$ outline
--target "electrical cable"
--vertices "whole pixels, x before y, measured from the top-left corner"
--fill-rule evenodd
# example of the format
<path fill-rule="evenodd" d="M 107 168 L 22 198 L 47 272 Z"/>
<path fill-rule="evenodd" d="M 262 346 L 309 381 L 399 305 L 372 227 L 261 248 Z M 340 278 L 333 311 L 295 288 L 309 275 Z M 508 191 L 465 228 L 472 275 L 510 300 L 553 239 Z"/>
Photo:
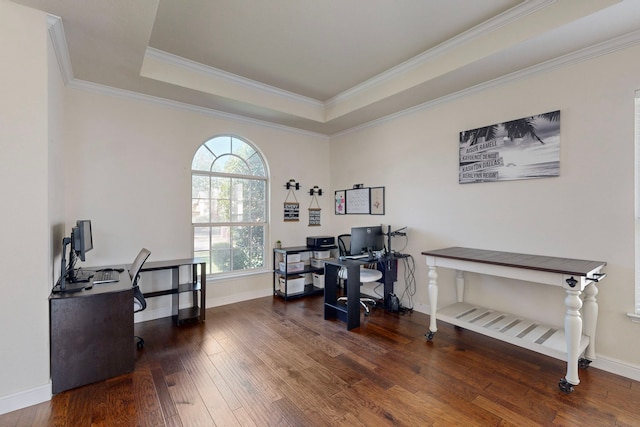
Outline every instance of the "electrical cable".
<path fill-rule="evenodd" d="M 417 290 L 415 278 L 415 262 L 414 258 L 410 255 L 403 258 L 404 264 L 404 272 L 405 288 L 402 295 L 400 299 L 401 301 L 408 300 L 409 306 L 404 308 L 408 311 L 412 311 L 414 307 L 413 302 L 413 297 Z"/>

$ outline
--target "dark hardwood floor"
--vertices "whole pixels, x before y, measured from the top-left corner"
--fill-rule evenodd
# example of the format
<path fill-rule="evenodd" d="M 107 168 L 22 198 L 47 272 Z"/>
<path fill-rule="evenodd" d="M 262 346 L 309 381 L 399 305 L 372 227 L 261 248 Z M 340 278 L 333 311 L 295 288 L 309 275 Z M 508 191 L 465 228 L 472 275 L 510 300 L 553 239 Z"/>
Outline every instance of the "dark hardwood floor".
<path fill-rule="evenodd" d="M 323 320 L 322 296 L 286 301 L 270 297 L 208 309 L 206 323 L 175 327 L 168 318 L 136 324 L 136 333 L 145 337 L 146 346 L 138 355 L 134 373 L 54 395 L 51 401 L 0 416 L 0 426 L 252 426 L 475 426 L 640 426 L 640 383 L 593 368 L 580 371 L 581 383 L 572 394 L 563 394 L 556 385 L 567 369 L 563 362 L 464 330 L 457 329 L 441 322 L 433 342 L 425 342 L 428 316 L 416 312 L 402 315 L 388 313 L 379 308 L 363 320 L 360 328 L 347 333 L 344 322 Z"/>

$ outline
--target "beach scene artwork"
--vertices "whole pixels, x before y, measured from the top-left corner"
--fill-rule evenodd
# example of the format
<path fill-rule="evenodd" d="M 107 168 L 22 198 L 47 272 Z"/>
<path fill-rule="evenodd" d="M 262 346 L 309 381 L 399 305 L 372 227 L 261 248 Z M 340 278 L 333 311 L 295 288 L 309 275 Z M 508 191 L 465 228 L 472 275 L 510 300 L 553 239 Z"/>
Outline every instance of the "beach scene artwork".
<path fill-rule="evenodd" d="M 542 178 L 559 176 L 560 166 L 560 110 L 550 112 L 460 132 L 459 143 L 459 180 L 461 184 Z"/>

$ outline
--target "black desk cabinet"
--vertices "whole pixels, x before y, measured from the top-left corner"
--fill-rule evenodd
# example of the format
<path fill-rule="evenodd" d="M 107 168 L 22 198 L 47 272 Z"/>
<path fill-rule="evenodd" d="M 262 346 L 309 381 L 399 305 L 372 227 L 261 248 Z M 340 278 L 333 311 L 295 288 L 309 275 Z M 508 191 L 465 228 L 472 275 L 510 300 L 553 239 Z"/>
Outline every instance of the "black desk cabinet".
<path fill-rule="evenodd" d="M 120 275 L 121 281 L 117 283 L 97 285 L 92 289 L 68 294 L 51 294 L 49 301 L 50 306 L 51 368 L 52 392 L 57 393 L 73 388 L 133 371 L 135 362 L 135 349 L 133 315 L 133 291 L 128 275 L 125 273 Z"/>

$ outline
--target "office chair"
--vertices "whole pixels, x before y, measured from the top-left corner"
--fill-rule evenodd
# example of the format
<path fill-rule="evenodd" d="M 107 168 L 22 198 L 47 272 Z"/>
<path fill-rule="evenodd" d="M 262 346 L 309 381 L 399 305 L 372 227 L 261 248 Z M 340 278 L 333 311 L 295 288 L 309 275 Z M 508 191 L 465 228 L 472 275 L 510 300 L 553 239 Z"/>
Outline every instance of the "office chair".
<path fill-rule="evenodd" d="M 370 264 L 361 266 L 360 273 L 360 287 L 364 283 L 374 282 L 380 280 L 383 276 L 382 272 L 374 268 L 373 269 Z M 340 257 L 350 255 L 350 234 L 343 234 L 338 236 L 338 244 Z M 371 304 L 375 306 L 377 302 L 374 298 L 360 296 L 360 305 L 365 309 L 365 316 L 370 315 L 370 307 L 366 304 Z M 341 268 L 338 273 L 338 277 L 344 281 L 348 280 L 346 268 Z M 347 301 L 347 297 L 340 297 L 337 301 Z"/>
<path fill-rule="evenodd" d="M 145 298 L 139 287 L 140 271 L 143 265 L 151 253 L 148 249 L 142 248 L 136 257 L 128 272 L 130 276 L 134 293 L 134 313 L 142 311 L 146 309 L 147 305 Z M 134 336 L 137 340 L 137 346 L 140 350 L 144 345 L 144 339 L 138 336 Z"/>

